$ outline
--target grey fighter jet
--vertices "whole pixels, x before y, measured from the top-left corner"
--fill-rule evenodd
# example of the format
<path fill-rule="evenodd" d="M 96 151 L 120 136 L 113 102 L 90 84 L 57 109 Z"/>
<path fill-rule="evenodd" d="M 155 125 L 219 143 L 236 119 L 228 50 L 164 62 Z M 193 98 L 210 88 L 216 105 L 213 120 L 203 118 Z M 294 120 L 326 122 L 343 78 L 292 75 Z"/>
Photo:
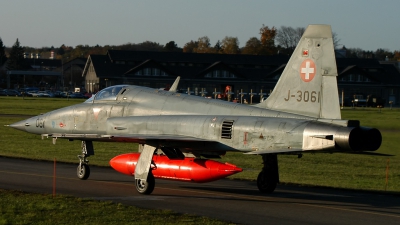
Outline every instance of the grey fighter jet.
<path fill-rule="evenodd" d="M 94 154 L 93 141 L 120 142 L 135 142 L 143 146 L 140 156 L 132 163 L 126 156 L 125 161 L 112 160 L 112 164 L 124 163 L 128 166 L 134 164 L 135 168 L 125 172 L 135 177 L 136 190 L 143 194 L 149 194 L 153 191 L 156 177 L 174 179 L 173 174 L 156 175 L 156 171 L 162 169 L 155 159 L 159 148 L 167 158 L 164 162 L 168 166 L 190 157 L 194 158 L 189 162 L 194 164 L 199 157 L 217 157 L 228 152 L 241 152 L 245 154 L 261 155 L 264 166 L 257 179 L 257 186 L 261 192 L 272 193 L 279 181 L 277 154 L 302 154 L 308 152 L 342 152 L 375 151 L 380 147 L 382 140 L 379 130 L 360 126 L 359 121 L 349 120 L 342 120 L 339 105 L 337 81 L 337 69 L 330 25 L 309 25 L 303 35 L 270 96 L 260 104 L 246 105 L 176 93 L 179 78 L 169 91 L 131 85 L 121 85 L 105 88 L 84 103 L 60 109 L 12 124 L 11 127 L 31 133 L 53 138 L 53 143 L 58 138 L 82 141 L 82 153 L 79 157 L 80 161 L 77 171 L 79 179 L 87 179 L 89 175 L 88 156 Z M 186 166 L 188 172 L 181 176 L 187 180 L 194 180 L 195 172 L 189 172 L 194 167 Z M 205 174 L 202 181 L 216 180 Z M 221 166 L 211 166 L 210 171 L 214 169 Z"/>

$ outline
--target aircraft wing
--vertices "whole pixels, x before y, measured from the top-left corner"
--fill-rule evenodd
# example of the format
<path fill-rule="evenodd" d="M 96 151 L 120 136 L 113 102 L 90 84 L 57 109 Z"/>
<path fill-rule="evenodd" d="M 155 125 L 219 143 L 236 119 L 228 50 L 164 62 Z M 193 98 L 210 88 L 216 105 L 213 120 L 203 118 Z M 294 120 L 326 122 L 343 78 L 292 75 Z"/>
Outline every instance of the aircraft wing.
<path fill-rule="evenodd" d="M 195 137 L 179 135 L 153 134 L 141 134 L 119 135 L 110 135 L 88 134 L 42 134 L 42 138 L 47 137 L 53 138 L 53 142 L 55 143 L 55 139 L 60 138 L 66 139 L 87 140 L 109 142 L 129 142 L 148 145 L 156 147 L 161 146 L 181 148 L 181 150 L 186 151 L 194 150 L 198 152 L 205 151 L 209 152 L 209 149 L 223 149 L 226 151 L 231 150 L 235 150 L 230 147 L 218 141 L 209 140 Z M 304 152 L 301 148 L 292 149 L 283 148 L 281 149 L 274 149 L 255 151 L 247 152 L 243 154 L 249 154 L 256 155 L 276 153 L 277 154 L 293 153 L 297 153 Z"/>
<path fill-rule="evenodd" d="M 156 147 L 165 146 L 165 147 L 178 148 L 184 152 L 197 151 L 206 151 L 209 149 L 223 149 L 221 151 L 236 150 L 224 144 L 217 141 L 209 140 L 204 139 L 195 137 L 180 135 L 158 134 L 140 134 L 118 135 L 110 135 L 88 134 L 65 134 L 55 133 L 53 134 L 41 134 L 42 138 L 53 138 L 54 145 L 57 139 L 57 138 L 87 141 L 115 142 L 129 142 L 148 145 Z"/>
<path fill-rule="evenodd" d="M 302 153 L 306 152 L 301 149 L 275 149 L 273 150 L 266 150 L 254 151 L 243 153 L 245 154 L 254 155 L 269 154 L 274 153 L 272 154 L 287 153 L 299 153 L 304 152 Z"/>
<path fill-rule="evenodd" d="M 148 142 L 161 142 L 159 141 L 166 142 L 211 142 L 208 140 L 194 137 L 178 135 L 167 135 L 163 134 L 159 135 L 139 134 L 135 134 L 133 135 L 103 135 L 102 138 L 106 138 L 110 139 L 114 141 L 123 142 L 132 142 L 144 144 Z M 213 142 L 215 141 L 210 141 Z"/>

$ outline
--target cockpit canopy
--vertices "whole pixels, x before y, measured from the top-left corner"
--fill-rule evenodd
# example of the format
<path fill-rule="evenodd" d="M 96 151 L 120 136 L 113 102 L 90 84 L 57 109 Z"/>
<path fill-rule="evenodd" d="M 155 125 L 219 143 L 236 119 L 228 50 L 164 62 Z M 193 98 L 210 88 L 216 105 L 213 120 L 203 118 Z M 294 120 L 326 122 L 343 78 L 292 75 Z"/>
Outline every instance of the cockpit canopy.
<path fill-rule="evenodd" d="M 92 103 L 94 101 L 106 101 L 117 100 L 117 96 L 122 89 L 128 85 L 117 85 L 115 86 L 111 86 L 103 89 L 97 93 L 87 100 L 84 102 L 88 103 Z"/>

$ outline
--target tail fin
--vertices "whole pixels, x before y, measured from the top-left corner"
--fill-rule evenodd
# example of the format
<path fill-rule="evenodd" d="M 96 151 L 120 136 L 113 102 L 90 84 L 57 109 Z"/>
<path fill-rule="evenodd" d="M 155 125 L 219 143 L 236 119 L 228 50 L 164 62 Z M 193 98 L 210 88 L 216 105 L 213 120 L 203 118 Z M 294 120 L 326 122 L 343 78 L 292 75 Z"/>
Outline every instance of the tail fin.
<path fill-rule="evenodd" d="M 337 70 L 331 28 L 329 25 L 309 25 L 305 31 L 295 50 L 270 96 L 267 100 L 257 105 L 259 107 L 299 114 L 318 118 L 341 119 L 339 104 L 338 90 L 337 83 Z"/>

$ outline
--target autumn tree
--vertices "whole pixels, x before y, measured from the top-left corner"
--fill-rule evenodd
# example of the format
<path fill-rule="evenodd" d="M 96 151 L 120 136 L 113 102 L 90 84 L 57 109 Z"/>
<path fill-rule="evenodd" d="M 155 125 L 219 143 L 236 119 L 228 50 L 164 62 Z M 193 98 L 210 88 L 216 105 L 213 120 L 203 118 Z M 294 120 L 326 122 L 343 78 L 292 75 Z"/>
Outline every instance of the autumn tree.
<path fill-rule="evenodd" d="M 104 46 L 104 47 L 98 45 L 98 44 L 95 46 L 91 47 L 87 53 L 87 56 L 92 54 L 99 55 L 105 55 L 107 52 L 109 48 L 108 46 Z"/>
<path fill-rule="evenodd" d="M 113 49 L 120 50 L 125 50 L 144 51 L 163 51 L 164 47 L 165 46 L 161 45 L 158 43 L 150 41 L 146 41 L 138 44 L 131 43 L 127 43 L 119 46 L 113 46 Z"/>
<path fill-rule="evenodd" d="M 159 43 L 148 41 L 143 42 L 136 45 L 138 45 L 138 50 L 145 51 L 162 51 L 164 47 L 164 46 L 159 44 Z"/>
<path fill-rule="evenodd" d="M 213 49 L 209 46 L 211 46 L 210 41 L 210 39 L 206 36 L 202 36 L 204 37 L 200 37 L 197 42 L 197 48 L 196 46 L 193 50 L 193 52 L 198 53 L 209 53 L 213 52 Z"/>
<path fill-rule="evenodd" d="M 226 36 L 221 42 L 221 50 L 223 54 L 238 54 L 240 51 L 239 46 L 239 42 L 237 37 L 230 37 Z"/>
<path fill-rule="evenodd" d="M 400 51 L 394 51 L 394 60 L 396 61 L 400 61 Z"/>
<path fill-rule="evenodd" d="M 183 48 L 183 52 L 187 53 L 191 53 L 194 52 L 194 49 L 197 48 L 198 42 L 196 41 L 191 40 L 191 41 L 185 44 Z"/>
<path fill-rule="evenodd" d="M 88 56 L 88 52 L 90 48 L 88 45 L 78 45 L 71 51 L 70 56 L 71 59 L 76 58 L 84 57 Z"/>
<path fill-rule="evenodd" d="M 267 26 L 265 26 L 264 23 L 260 29 L 260 41 L 262 45 L 262 49 L 261 54 L 270 55 L 276 54 L 277 50 L 275 46 L 275 44 L 276 28 L 274 27 L 270 28 Z"/>
<path fill-rule="evenodd" d="M 242 54 L 259 55 L 261 51 L 262 47 L 261 41 L 257 38 L 256 37 L 252 37 L 247 41 L 245 46 L 242 49 Z"/>
<path fill-rule="evenodd" d="M 25 64 L 24 57 L 24 48 L 21 46 L 19 41 L 18 38 L 14 44 L 11 49 L 8 61 L 7 68 L 9 70 L 22 70 L 27 68 L 27 65 Z"/>

